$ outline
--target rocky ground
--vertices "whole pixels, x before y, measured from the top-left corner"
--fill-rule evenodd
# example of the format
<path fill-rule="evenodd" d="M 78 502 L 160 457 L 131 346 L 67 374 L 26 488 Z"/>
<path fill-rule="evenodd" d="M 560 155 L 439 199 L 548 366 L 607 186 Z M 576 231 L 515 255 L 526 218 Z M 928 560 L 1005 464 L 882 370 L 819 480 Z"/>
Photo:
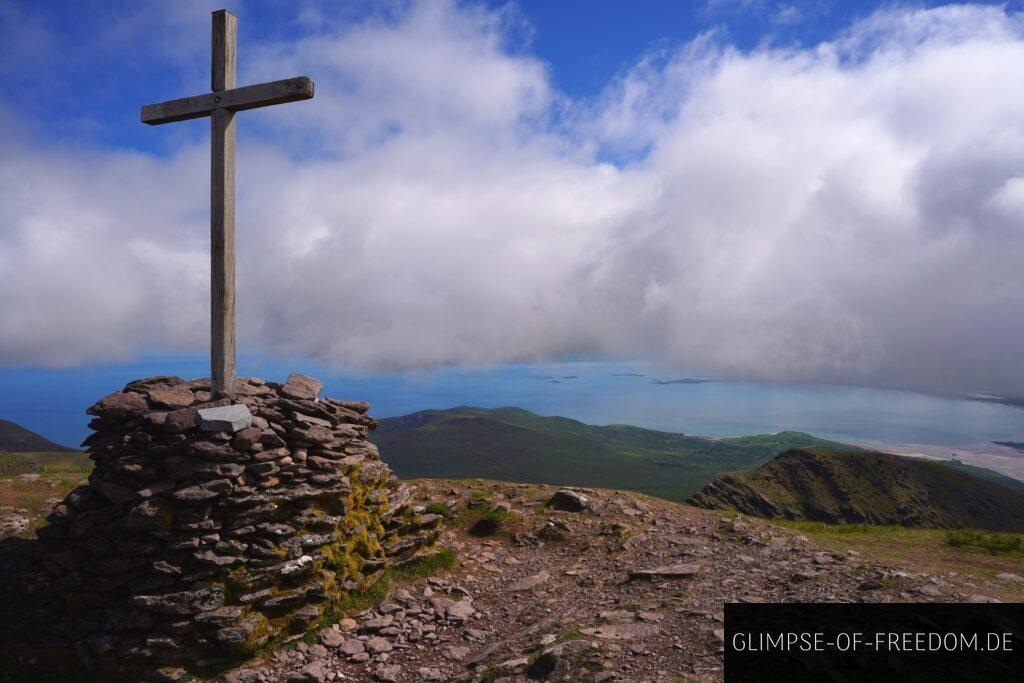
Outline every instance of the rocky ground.
<path fill-rule="evenodd" d="M 30 534 L 34 521 L 38 524 L 53 507 L 85 476 L 88 472 L 77 472 L 63 477 L 50 477 L 34 473 L 28 473 L 4 477 L 0 476 L 0 540 L 9 536 L 26 536 Z"/>
<path fill-rule="evenodd" d="M 1020 559 L 1001 559 L 980 571 L 938 571 L 931 557 L 908 569 L 832 544 L 829 550 L 797 532 L 761 520 L 694 508 L 626 492 L 575 489 L 561 493 L 554 487 L 475 481 L 426 481 L 415 482 L 423 512 L 444 513 L 447 527 L 441 543 L 457 553 L 457 565 L 428 578 L 394 584 L 373 609 L 350 613 L 329 627 L 225 674 L 221 679 L 231 682 L 410 681 L 712 681 L 721 679 L 724 602 L 825 601 L 881 602 L 1020 601 L 1024 592 Z M 0 510 L 6 532 L 25 533 L 38 512 L 23 502 L 30 493 L 42 506 L 54 493 L 45 477 L 14 477 L 0 483 L 0 496 L 23 496 Z"/>
<path fill-rule="evenodd" d="M 559 494 L 551 487 L 479 482 L 419 482 L 422 505 L 445 500 L 449 528 L 442 543 L 458 552 L 459 565 L 436 576 L 395 587 L 376 608 L 350 616 L 289 648 L 226 674 L 227 681 L 498 681 L 553 680 L 582 681 L 700 681 L 722 679 L 723 604 L 730 601 L 775 602 L 855 601 L 860 602 L 997 601 L 1019 595 L 1020 576 L 1006 573 L 990 579 L 952 573 L 931 575 L 866 560 L 854 551 L 825 551 L 797 533 L 759 520 L 730 516 L 622 492 L 577 489 Z"/>

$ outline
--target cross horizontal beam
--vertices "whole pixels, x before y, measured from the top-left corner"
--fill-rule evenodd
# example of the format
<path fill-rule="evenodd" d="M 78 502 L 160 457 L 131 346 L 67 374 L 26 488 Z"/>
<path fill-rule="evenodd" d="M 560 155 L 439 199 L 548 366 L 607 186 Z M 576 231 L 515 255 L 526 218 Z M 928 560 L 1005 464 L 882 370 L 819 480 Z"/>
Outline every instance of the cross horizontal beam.
<path fill-rule="evenodd" d="M 151 125 L 156 125 L 208 116 L 217 109 L 226 109 L 232 111 L 239 111 L 312 98 L 314 94 L 314 83 L 307 77 L 298 77 L 231 89 L 197 96 L 182 98 L 143 106 L 141 110 L 141 122 Z"/>

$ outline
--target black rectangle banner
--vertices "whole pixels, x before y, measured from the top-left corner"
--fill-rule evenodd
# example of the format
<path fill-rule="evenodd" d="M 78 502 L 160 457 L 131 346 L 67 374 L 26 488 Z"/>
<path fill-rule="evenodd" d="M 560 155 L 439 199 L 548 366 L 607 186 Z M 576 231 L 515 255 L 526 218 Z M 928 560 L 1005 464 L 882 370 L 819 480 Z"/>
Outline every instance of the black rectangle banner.
<path fill-rule="evenodd" d="M 755 681 L 937 681 L 978 682 L 1024 680 L 1024 604 L 955 604 L 951 603 L 881 604 L 794 603 L 776 604 L 729 603 L 725 607 L 724 673 L 726 682 Z"/>

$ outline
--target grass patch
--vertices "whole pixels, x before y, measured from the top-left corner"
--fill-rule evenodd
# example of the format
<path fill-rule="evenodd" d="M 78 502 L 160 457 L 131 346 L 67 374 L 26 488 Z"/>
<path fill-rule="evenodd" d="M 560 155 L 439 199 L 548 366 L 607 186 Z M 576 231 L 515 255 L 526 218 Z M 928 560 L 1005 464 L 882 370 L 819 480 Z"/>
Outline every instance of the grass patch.
<path fill-rule="evenodd" d="M 359 613 L 374 607 L 382 602 L 396 583 L 402 583 L 435 575 L 443 570 L 453 568 L 457 562 L 457 554 L 450 549 L 440 549 L 434 552 L 427 554 L 401 565 L 389 567 L 377 581 L 362 591 L 350 592 L 344 595 L 332 604 L 326 606 L 319 621 L 319 626 L 327 626 L 336 622 L 347 615 Z"/>
<path fill-rule="evenodd" d="M 380 579 L 362 591 L 353 591 L 344 595 L 333 604 L 324 610 L 324 615 L 333 617 L 326 620 L 328 624 L 333 623 L 349 614 L 358 613 L 374 607 L 382 602 L 386 597 L 392 585 L 392 580 L 386 572 Z"/>
<path fill-rule="evenodd" d="M 770 520 L 774 524 L 810 534 L 825 534 L 837 536 L 898 536 L 902 535 L 915 536 L 920 532 L 929 530 L 892 525 L 876 525 L 859 523 L 845 524 L 830 524 L 822 522 L 785 520 Z"/>
<path fill-rule="evenodd" d="M 501 527 L 509 514 L 507 511 L 501 508 L 493 507 L 485 511 L 469 530 L 470 534 L 476 536 L 488 536 L 497 532 Z"/>
<path fill-rule="evenodd" d="M 75 452 L 23 452 L 15 453 L 0 451 L 0 475 L 14 476 L 22 474 L 35 473 L 43 475 L 68 474 L 76 474 L 87 475 L 92 469 L 93 463 L 85 453 Z"/>
<path fill-rule="evenodd" d="M 467 505 L 469 507 L 479 507 L 487 503 L 491 497 L 491 493 L 486 490 L 482 490 L 478 489 L 471 492 Z"/>
<path fill-rule="evenodd" d="M 454 568 L 457 563 L 457 554 L 451 549 L 443 548 L 402 565 L 390 568 L 387 573 L 394 581 L 401 582 L 434 576 L 441 571 Z"/>
<path fill-rule="evenodd" d="M 438 502 L 434 502 L 426 506 L 425 512 L 431 514 L 435 514 L 444 516 L 447 512 L 447 507 L 442 503 Z"/>
<path fill-rule="evenodd" d="M 92 471 L 94 463 L 85 452 L 56 452 L 50 453 L 32 452 L 23 454 L 35 463 L 41 473 L 48 471 L 73 472 L 77 473 L 81 472 L 87 474 Z"/>
<path fill-rule="evenodd" d="M 955 548 L 979 548 L 985 550 L 994 555 L 1013 555 L 1024 556 L 1024 534 L 1015 533 L 995 532 L 976 530 L 955 530 L 947 533 L 944 540 L 945 545 Z"/>
<path fill-rule="evenodd" d="M 562 631 L 557 637 L 555 643 L 561 643 L 576 640 L 584 639 L 584 636 L 578 628 L 573 628 Z"/>
<path fill-rule="evenodd" d="M 899 564 L 913 571 L 940 574 L 948 572 L 991 577 L 1001 572 L 1024 573 L 1024 534 L 973 530 L 957 530 L 859 524 L 833 525 L 819 522 L 776 520 L 770 523 L 804 534 L 820 545 L 839 552 L 854 550 L 860 553 L 865 560 Z"/>
<path fill-rule="evenodd" d="M 294 648 L 300 642 L 308 644 L 313 643 L 319 630 L 331 626 L 347 616 L 360 613 L 373 608 L 382 603 L 395 585 L 410 581 L 435 575 L 443 570 L 453 568 L 457 562 L 457 554 L 449 549 L 439 549 L 398 566 L 388 567 L 377 581 L 362 591 L 349 591 L 336 600 L 325 604 L 315 625 L 301 637 L 293 640 L 284 645 L 284 649 Z M 277 639 L 260 648 L 259 652 L 265 656 L 282 647 L 283 635 Z"/>
<path fill-rule="evenodd" d="M 10 506 L 16 508 L 29 510 L 30 523 L 36 523 L 31 528 L 35 528 L 41 524 L 41 520 L 50 510 L 52 506 L 50 499 L 61 499 L 72 489 L 77 485 L 78 477 L 56 479 L 42 478 L 31 481 L 23 481 L 16 477 L 0 478 L 0 506 Z"/>
<path fill-rule="evenodd" d="M 29 459 L 25 458 L 22 454 L 0 451 L 0 475 L 17 475 L 35 472 L 35 466 Z"/>

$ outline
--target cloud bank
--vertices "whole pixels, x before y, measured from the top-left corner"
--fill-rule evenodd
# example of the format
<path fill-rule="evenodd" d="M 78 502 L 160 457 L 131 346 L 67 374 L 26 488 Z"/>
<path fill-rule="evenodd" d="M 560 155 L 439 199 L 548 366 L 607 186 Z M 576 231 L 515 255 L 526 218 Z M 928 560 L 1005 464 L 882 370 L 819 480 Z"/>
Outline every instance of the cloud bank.
<path fill-rule="evenodd" d="M 371 369 L 398 369 L 544 359 L 580 354 L 651 358 L 673 367 L 735 378 L 850 382 L 961 391 L 1022 392 L 1024 386 L 1024 21 L 1001 8 L 966 6 L 880 12 L 819 45 L 738 51 L 715 32 L 651 54 L 625 71 L 593 101 L 574 101 L 555 90 L 546 65 L 508 37 L 522 33 L 517 14 L 439 1 L 416 3 L 352 23 L 312 14 L 307 36 L 243 53 L 240 83 L 307 73 L 318 83 L 314 101 L 240 116 L 243 129 L 254 115 L 265 135 L 240 137 L 238 305 L 241 347 Z M 208 340 L 207 144 L 189 143 L 167 158 L 126 151 L 29 146 L 9 136 L 0 146 L 0 363 L 67 364 L 126 359 L 145 349 L 204 350 Z M 0 123 L 19 125 L 9 105 L 0 109 Z"/>

